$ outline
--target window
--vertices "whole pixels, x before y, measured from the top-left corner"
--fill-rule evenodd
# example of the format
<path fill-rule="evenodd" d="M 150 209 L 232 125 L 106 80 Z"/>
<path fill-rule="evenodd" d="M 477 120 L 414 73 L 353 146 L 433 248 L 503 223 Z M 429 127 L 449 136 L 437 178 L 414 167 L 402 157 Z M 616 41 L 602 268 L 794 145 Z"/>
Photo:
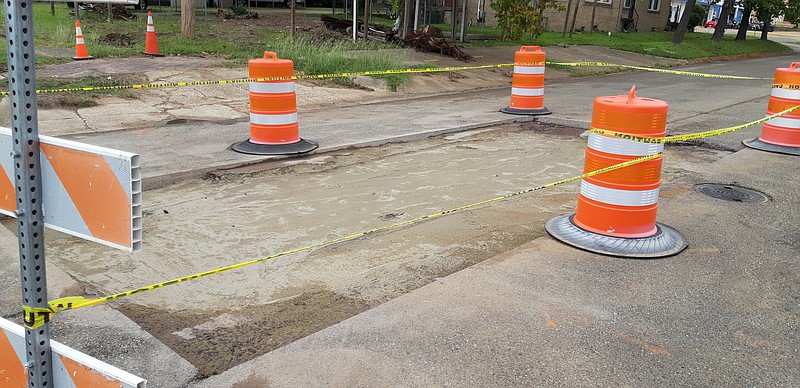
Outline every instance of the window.
<path fill-rule="evenodd" d="M 624 8 L 631 8 L 633 1 L 634 0 L 624 0 L 623 7 Z"/>
<path fill-rule="evenodd" d="M 660 0 L 649 0 L 648 3 L 648 11 L 659 11 L 660 9 Z"/>
<path fill-rule="evenodd" d="M 612 0 L 596 0 L 596 1 L 599 4 L 611 4 L 612 2 Z M 590 3 L 591 3 L 595 2 L 595 0 L 585 0 L 585 2 Z"/>

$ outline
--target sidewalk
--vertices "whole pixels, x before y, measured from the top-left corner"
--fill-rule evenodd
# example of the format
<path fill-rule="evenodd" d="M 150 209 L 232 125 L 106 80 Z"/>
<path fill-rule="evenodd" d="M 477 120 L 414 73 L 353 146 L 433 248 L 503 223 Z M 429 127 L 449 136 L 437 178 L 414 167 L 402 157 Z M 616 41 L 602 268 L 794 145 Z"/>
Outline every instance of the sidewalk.
<path fill-rule="evenodd" d="M 503 76 L 497 81 L 507 84 L 487 89 L 461 90 L 402 100 L 391 99 L 314 109 L 299 108 L 300 137 L 320 143 L 317 153 L 352 147 L 374 146 L 394 141 L 409 141 L 445 133 L 512 122 L 532 120 L 530 116 L 507 115 L 498 111 L 509 104 L 510 88 L 507 77 Z M 546 85 L 545 104 L 554 114 L 537 117 L 539 121 L 587 128 L 595 96 L 626 94 L 632 85 L 638 85 L 639 96 L 663 99 L 670 104 L 669 129 L 676 133 L 694 132 L 740 124 L 763 117 L 771 83 L 767 80 L 722 82 L 713 78 L 700 78 L 642 72 L 628 72 L 594 77 L 562 77 L 557 73 Z M 65 137 L 78 141 L 137 153 L 142 156 L 144 187 L 150 189 L 167 185 L 181 179 L 201 176 L 210 171 L 279 158 L 238 154 L 229 149 L 230 145 L 249 138 L 248 116 L 230 109 L 232 113 L 214 121 L 175 120 L 176 124 L 154 126 L 150 123 L 139 128 L 120 131 L 83 132 Z M 776 67 L 790 59 L 756 58 L 748 61 L 715 63 L 682 67 L 689 70 L 724 74 L 770 76 Z M 116 113 L 131 118 L 130 109 L 114 105 L 98 109 L 86 118 L 89 127 L 96 127 L 88 119 L 113 120 Z M 708 139 L 713 147 L 734 150 L 742 149 L 740 140 Z M 702 90 L 713 90 L 726 98 L 712 98 Z M 607 52 L 585 60 L 609 60 Z M 208 106 L 202 105 L 192 108 L 191 112 L 207 112 Z M 54 124 L 44 120 L 40 125 L 45 131 Z M 753 138 L 759 133 L 754 127 L 747 134 Z M 634 61 L 630 56 L 615 62 Z M 696 93 L 685 91 L 690 84 Z M 304 89 L 298 89 L 301 101 Z M 585 49 L 579 55 L 589 55 Z"/>

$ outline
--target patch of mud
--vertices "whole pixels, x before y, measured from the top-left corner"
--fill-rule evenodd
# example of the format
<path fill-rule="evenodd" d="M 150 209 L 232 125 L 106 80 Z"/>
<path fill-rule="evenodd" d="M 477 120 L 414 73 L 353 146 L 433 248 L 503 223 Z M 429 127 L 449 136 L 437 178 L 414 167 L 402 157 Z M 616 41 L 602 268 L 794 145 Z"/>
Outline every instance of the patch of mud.
<path fill-rule="evenodd" d="M 86 108 L 100 105 L 100 99 L 106 96 L 113 95 L 124 97 L 132 97 L 131 91 L 122 89 L 123 90 L 107 90 L 72 92 L 42 93 L 38 95 L 38 107 L 42 109 L 77 108 Z M 68 89 L 93 86 L 98 87 L 141 84 L 148 82 L 145 75 L 131 73 L 119 73 L 112 76 L 96 77 L 82 77 L 76 82 L 71 82 L 61 85 L 65 78 L 57 77 L 40 77 L 37 81 L 37 89 Z"/>
<path fill-rule="evenodd" d="M 201 378 L 216 374 L 278 348 L 366 310 L 370 306 L 363 301 L 342 296 L 327 290 L 313 289 L 304 292 L 293 298 L 262 306 L 256 309 L 231 311 L 224 309 L 205 311 L 166 312 L 153 308 L 129 304 L 118 309 L 151 334 L 195 366 L 199 371 Z M 240 385 L 245 387 L 262 385 Z"/>
<path fill-rule="evenodd" d="M 98 42 L 105 44 L 118 47 L 127 47 L 131 46 L 133 42 L 133 38 L 126 34 L 114 33 L 110 33 L 100 38 Z"/>

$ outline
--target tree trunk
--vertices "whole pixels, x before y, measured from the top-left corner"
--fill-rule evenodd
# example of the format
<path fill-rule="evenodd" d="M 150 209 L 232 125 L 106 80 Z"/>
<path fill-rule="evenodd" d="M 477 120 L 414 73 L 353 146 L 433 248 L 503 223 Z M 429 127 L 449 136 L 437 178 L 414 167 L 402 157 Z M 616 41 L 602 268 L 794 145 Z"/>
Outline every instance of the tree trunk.
<path fill-rule="evenodd" d="M 187 39 L 191 39 L 195 38 L 195 23 L 194 0 L 181 0 L 180 2 L 181 8 L 180 12 L 181 16 L 181 36 Z"/>
<path fill-rule="evenodd" d="M 681 45 L 683 41 L 686 30 L 689 23 L 690 16 L 696 4 L 696 0 L 688 0 L 680 17 L 680 21 L 673 35 L 672 44 L 675 45 Z"/>
<path fill-rule="evenodd" d="M 568 0 L 567 10 L 565 16 L 566 14 L 564 25 L 562 33 L 562 38 L 565 38 L 568 26 L 569 21 L 569 17 L 572 5 L 572 0 Z"/>
<path fill-rule="evenodd" d="M 746 39 L 747 32 L 749 28 L 749 16 L 752 12 L 752 7 L 749 2 L 745 2 L 742 20 L 739 27 L 735 40 L 738 41 L 745 41 Z"/>
<path fill-rule="evenodd" d="M 768 39 L 768 30 L 771 24 L 770 25 L 771 19 L 767 18 L 765 22 L 764 20 L 763 26 L 763 30 L 762 28 L 760 40 L 765 41 L 769 40 Z"/>
<path fill-rule="evenodd" d="M 290 38 L 292 42 L 294 41 L 296 26 L 296 0 L 289 0 L 290 2 L 291 15 L 290 26 Z"/>
<path fill-rule="evenodd" d="M 570 28 L 569 36 L 571 39 L 574 30 L 580 1 L 576 1 L 576 3 L 573 12 Z"/>
<path fill-rule="evenodd" d="M 371 13 L 370 6 L 370 0 L 366 0 L 365 2 L 364 19 L 363 23 L 364 31 L 364 40 L 368 42 L 369 30 L 369 17 Z"/>
<path fill-rule="evenodd" d="M 597 4 L 597 0 L 594 0 L 592 4 L 592 10 L 590 26 L 590 35 L 592 35 L 594 31 L 594 27 Z"/>
<path fill-rule="evenodd" d="M 730 11 L 733 5 L 733 0 L 724 0 L 721 11 L 711 40 L 715 42 L 719 42 L 723 40 L 725 30 L 727 26 L 727 21 L 729 17 Z"/>
<path fill-rule="evenodd" d="M 405 0 L 403 4 L 403 8 L 401 24 L 402 27 L 401 32 L 401 37 L 405 39 L 408 35 L 408 21 L 410 18 L 411 0 Z M 397 12 L 397 17 L 401 19 L 400 13 L 401 12 Z"/>

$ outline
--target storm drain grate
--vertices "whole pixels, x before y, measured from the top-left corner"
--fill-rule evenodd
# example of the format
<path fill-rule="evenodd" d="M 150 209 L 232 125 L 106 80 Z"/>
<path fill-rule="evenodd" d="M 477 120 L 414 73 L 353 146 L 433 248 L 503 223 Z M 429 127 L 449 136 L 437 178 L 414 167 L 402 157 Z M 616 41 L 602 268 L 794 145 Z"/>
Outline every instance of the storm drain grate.
<path fill-rule="evenodd" d="M 771 199 L 765 194 L 755 190 L 728 184 L 721 184 L 705 183 L 694 186 L 696 191 L 710 197 L 733 202 L 758 203 L 768 202 Z"/>

